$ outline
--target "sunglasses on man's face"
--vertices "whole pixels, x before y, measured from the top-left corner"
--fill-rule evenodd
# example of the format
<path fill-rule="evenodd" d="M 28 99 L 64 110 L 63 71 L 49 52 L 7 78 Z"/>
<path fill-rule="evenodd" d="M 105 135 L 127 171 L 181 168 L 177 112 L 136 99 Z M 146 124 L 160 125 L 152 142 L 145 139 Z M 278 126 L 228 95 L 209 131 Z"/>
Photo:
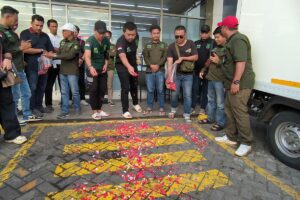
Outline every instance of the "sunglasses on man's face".
<path fill-rule="evenodd" d="M 185 37 L 182 35 L 175 35 L 175 39 L 180 39 L 178 38 L 182 39 Z"/>

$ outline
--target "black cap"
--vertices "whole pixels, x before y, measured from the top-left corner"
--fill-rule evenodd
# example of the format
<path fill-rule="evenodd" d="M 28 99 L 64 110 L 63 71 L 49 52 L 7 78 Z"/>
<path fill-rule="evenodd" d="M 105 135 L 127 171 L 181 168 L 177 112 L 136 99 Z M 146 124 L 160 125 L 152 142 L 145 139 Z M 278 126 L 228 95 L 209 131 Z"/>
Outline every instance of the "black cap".
<path fill-rule="evenodd" d="M 80 32 L 80 29 L 76 24 L 75 27 L 78 33 Z"/>
<path fill-rule="evenodd" d="M 105 33 L 107 31 L 106 24 L 106 23 L 100 20 L 99 20 L 95 22 L 94 30 L 98 32 L 99 33 Z"/>
<path fill-rule="evenodd" d="M 206 33 L 210 32 L 210 26 L 206 25 L 202 25 L 201 28 L 201 33 Z"/>

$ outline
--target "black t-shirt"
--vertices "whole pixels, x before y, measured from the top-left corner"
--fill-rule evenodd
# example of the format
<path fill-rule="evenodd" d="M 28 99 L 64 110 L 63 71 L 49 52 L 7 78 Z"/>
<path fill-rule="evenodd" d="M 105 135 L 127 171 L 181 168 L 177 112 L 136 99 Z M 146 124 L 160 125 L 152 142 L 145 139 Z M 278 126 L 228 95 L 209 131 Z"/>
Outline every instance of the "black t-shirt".
<path fill-rule="evenodd" d="M 182 46 L 178 46 L 179 48 L 179 52 L 181 57 L 187 57 L 195 55 L 197 55 L 197 50 L 195 45 L 193 41 L 191 40 L 187 40 L 187 42 Z M 167 57 L 172 57 L 174 62 L 178 59 L 178 55 L 176 50 L 175 43 L 173 43 L 169 45 L 168 50 Z M 177 70 L 178 73 L 190 74 L 191 73 L 181 72 L 180 69 L 180 65 L 178 65 Z"/>
<path fill-rule="evenodd" d="M 201 72 L 200 71 L 204 66 L 207 60 L 209 59 L 211 50 L 214 48 L 215 44 L 213 39 L 210 38 L 206 40 L 200 39 L 202 40 L 195 41 L 196 49 L 197 47 L 198 56 L 198 60 L 196 61 L 194 71 L 197 73 Z"/>
<path fill-rule="evenodd" d="M 128 69 L 123 65 L 123 64 L 119 56 L 120 53 L 125 53 L 129 63 L 137 70 L 137 66 L 136 55 L 138 47 L 139 39 L 138 34 L 136 38 L 132 43 L 127 42 L 124 36 L 122 36 L 117 40 L 116 47 L 117 51 L 116 62 L 116 69 L 119 71 L 124 71 Z"/>
<path fill-rule="evenodd" d="M 47 51 L 53 51 L 54 49 L 52 45 L 51 41 L 49 37 L 46 33 L 43 32 L 39 34 L 33 32 L 29 29 L 25 29 L 27 30 L 22 31 L 20 35 L 20 40 L 24 40 L 27 41 L 27 40 L 31 40 L 32 48 L 43 49 Z M 29 65 L 26 67 L 26 71 L 38 71 L 38 58 L 40 57 L 42 53 L 36 54 L 25 54 L 27 53 L 24 54 L 24 58 L 25 62 Z"/>

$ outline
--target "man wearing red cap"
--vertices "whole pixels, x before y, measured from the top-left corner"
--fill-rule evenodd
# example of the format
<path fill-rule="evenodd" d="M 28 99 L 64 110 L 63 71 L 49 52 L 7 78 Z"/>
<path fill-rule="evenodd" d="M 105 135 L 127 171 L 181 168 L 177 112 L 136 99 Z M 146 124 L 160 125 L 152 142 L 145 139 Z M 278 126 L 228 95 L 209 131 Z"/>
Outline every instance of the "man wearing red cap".
<path fill-rule="evenodd" d="M 240 145 L 235 153 L 238 156 L 246 156 L 251 150 L 251 145 L 253 138 L 253 136 L 250 125 L 250 120 L 247 107 L 247 103 L 254 85 L 255 75 L 252 68 L 251 47 L 248 37 L 238 32 L 238 21 L 236 17 L 232 16 L 225 17 L 222 22 L 217 25 L 222 27 L 221 29 L 223 34 L 227 40 L 225 58 L 222 65 L 222 70 L 225 76 L 224 86 L 226 90 L 225 111 L 227 118 L 227 122 L 225 126 L 225 135 L 221 137 L 217 137 L 214 139 L 218 142 L 226 143 L 232 145 L 236 145 L 239 138 Z M 216 56 L 210 58 L 216 62 L 220 63 L 220 59 Z"/>

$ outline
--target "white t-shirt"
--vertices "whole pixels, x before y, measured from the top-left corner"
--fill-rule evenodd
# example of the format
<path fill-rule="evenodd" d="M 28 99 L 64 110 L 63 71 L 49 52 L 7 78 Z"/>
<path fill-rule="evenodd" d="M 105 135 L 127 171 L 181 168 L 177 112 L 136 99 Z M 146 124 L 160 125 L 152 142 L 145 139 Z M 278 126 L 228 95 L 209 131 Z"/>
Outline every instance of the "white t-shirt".
<path fill-rule="evenodd" d="M 52 44 L 54 48 L 58 48 L 60 47 L 60 43 L 62 39 L 59 35 L 53 35 L 52 33 L 48 33 L 48 35 L 50 38 Z M 61 60 L 53 60 L 52 62 L 53 68 L 57 68 L 58 67 L 56 66 L 61 64 Z"/>

